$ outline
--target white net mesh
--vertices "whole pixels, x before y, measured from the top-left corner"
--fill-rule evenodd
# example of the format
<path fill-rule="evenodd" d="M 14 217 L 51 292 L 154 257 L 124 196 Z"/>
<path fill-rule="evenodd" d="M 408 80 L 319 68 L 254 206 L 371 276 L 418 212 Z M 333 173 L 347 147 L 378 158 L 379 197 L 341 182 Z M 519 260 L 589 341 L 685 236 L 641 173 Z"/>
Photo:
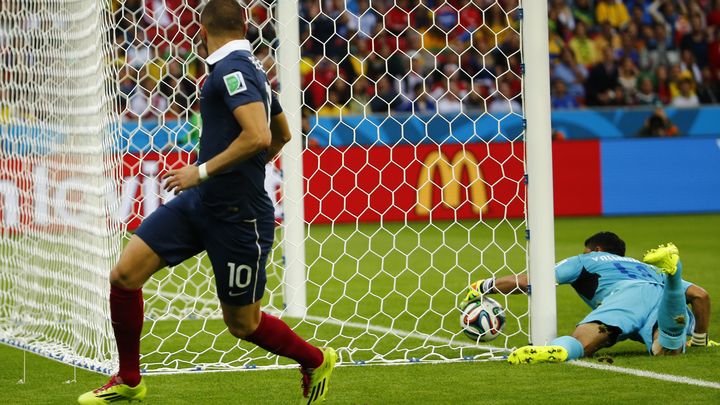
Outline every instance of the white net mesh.
<path fill-rule="evenodd" d="M 112 190 L 118 158 L 113 149 L 113 133 L 118 129 L 111 113 L 113 101 L 106 58 L 111 49 L 107 40 L 108 14 L 100 1 L 4 1 L 0 10 L 0 124 L 2 131 L 0 150 L 0 208 L 2 215 L 0 252 L 0 337 L 2 341 L 93 368 L 110 366 L 111 338 L 107 313 L 107 269 L 113 264 L 120 247 L 120 227 L 107 219 L 114 208 L 107 196 Z"/>
<path fill-rule="evenodd" d="M 250 38 L 277 91 L 302 91 L 303 112 L 285 111 L 291 119 L 302 120 L 304 149 L 281 156 L 305 168 L 302 173 L 280 173 L 279 165 L 269 166 L 267 187 L 276 202 L 278 222 L 276 246 L 268 264 L 268 283 L 263 309 L 282 316 L 300 334 L 315 344 L 337 347 L 343 362 L 397 362 L 491 357 L 493 353 L 527 341 L 527 299 L 501 298 L 509 319 L 502 336 L 490 344 L 468 341 L 459 327 L 458 297 L 474 279 L 522 272 L 526 269 L 524 160 L 522 143 L 521 66 L 518 1 L 338 1 L 309 0 L 289 3 L 299 11 L 301 55 L 299 83 L 281 83 L 276 79 L 278 34 L 289 22 L 277 20 L 277 2 L 253 1 L 248 6 Z M 170 166 L 193 162 L 199 135 L 197 88 L 206 73 L 204 65 L 194 52 L 201 3 L 196 0 L 128 0 L 112 4 L 113 70 L 117 75 L 116 113 L 121 119 L 121 128 L 111 142 L 102 86 L 102 26 L 82 23 L 86 37 L 74 43 L 73 32 L 48 21 L 79 22 L 77 14 L 67 12 L 83 1 L 12 6 L 24 9 L 24 20 L 3 6 L 0 23 L 7 28 L 2 48 L 21 55 L 0 62 L 24 73 L 3 85 L 2 103 L 12 118 L 3 120 L 3 173 L 0 181 L 3 221 L 0 336 L 19 342 L 53 341 L 56 328 L 76 355 L 107 372 L 112 339 L 107 326 L 107 274 L 119 247 L 109 238 L 117 222 L 130 232 L 162 202 L 172 197 L 160 191 L 159 175 Z M 145 285 L 146 319 L 142 342 L 144 372 L 286 366 L 289 362 L 230 336 L 223 325 L 209 262 L 204 255 L 158 273 Z M 56 189 L 70 173 L 79 181 L 67 186 L 66 200 L 48 199 L 45 206 L 63 227 L 38 227 L 44 195 L 20 178 L 31 174 L 24 165 L 26 155 L 35 162 L 61 162 L 43 179 Z M 280 184 L 304 184 L 305 229 L 299 239 L 285 240 L 284 204 Z M 287 267 L 297 259 L 285 256 L 283 247 L 301 246 L 305 254 L 306 284 L 285 285 Z M 304 288 L 307 297 L 303 317 L 286 316 L 287 295 Z M 122 152 L 122 171 L 114 188 L 101 187 L 113 168 L 113 144 Z M 41 33 L 20 28 L 38 15 L 48 20 Z M 57 317 L 59 307 L 81 327 L 71 333 Z M 29 55 L 54 55 L 51 64 L 30 64 Z M 89 1 L 88 14 L 100 22 L 99 5 Z M 30 138 L 47 149 L 24 151 Z M 35 124 L 42 125 L 39 136 L 27 136 Z M 30 112 L 47 116 L 26 124 Z M 31 317 L 48 325 L 30 327 Z M 53 81 L 62 77 L 63 91 Z"/>

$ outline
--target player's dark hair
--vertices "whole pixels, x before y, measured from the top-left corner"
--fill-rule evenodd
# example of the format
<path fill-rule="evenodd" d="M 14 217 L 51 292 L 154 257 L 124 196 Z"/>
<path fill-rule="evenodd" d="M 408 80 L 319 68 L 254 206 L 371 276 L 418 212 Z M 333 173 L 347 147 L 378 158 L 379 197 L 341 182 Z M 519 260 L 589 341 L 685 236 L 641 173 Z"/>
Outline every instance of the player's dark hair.
<path fill-rule="evenodd" d="M 599 246 L 603 251 L 625 257 L 626 249 L 625 243 L 616 233 L 604 231 L 593 235 L 585 241 L 584 246 L 593 251 Z"/>
<path fill-rule="evenodd" d="M 210 34 L 219 35 L 235 35 L 239 34 L 244 36 L 245 32 L 245 17 L 246 9 L 236 0 L 210 0 L 201 11 L 200 22 Z"/>

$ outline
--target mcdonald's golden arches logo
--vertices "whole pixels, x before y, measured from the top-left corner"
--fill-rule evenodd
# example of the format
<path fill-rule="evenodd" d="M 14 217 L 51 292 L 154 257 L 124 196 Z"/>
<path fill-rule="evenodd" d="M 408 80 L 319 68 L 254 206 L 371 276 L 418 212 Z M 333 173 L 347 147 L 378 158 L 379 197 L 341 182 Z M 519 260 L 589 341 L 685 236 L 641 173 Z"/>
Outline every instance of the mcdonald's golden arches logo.
<path fill-rule="evenodd" d="M 418 176 L 417 187 L 417 203 L 414 210 L 417 215 L 427 216 L 435 206 L 433 201 L 434 189 L 437 187 L 441 188 L 441 193 L 442 204 L 450 208 L 459 208 L 465 201 L 469 201 L 474 213 L 487 212 L 487 194 L 478 161 L 474 154 L 467 150 L 459 150 L 449 159 L 447 155 L 441 151 L 433 151 L 428 154 L 423 161 L 423 165 Z M 467 172 L 467 185 L 462 184 L 463 172 Z M 439 183 L 433 181 L 437 172 L 440 179 Z"/>

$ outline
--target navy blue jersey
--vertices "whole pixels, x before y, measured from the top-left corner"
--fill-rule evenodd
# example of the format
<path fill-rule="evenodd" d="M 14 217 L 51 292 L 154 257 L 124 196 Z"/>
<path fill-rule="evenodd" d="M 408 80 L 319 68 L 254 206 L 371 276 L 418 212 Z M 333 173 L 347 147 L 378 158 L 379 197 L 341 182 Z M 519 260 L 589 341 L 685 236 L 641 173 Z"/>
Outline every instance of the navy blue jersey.
<path fill-rule="evenodd" d="M 209 73 L 201 90 L 200 106 L 203 125 L 200 142 L 199 164 L 206 162 L 226 149 L 241 133 L 242 129 L 233 114 L 233 110 L 243 105 L 259 101 L 264 104 L 269 126 L 270 117 L 282 111 L 279 104 L 272 94 L 269 82 L 261 64 L 251 53 L 251 46 L 248 40 L 236 40 L 226 44 L 207 58 Z M 217 217 L 234 221 L 241 220 L 273 218 L 273 206 L 264 187 L 266 151 L 262 151 L 222 173 L 217 173 L 199 186 L 203 204 L 210 209 Z"/>

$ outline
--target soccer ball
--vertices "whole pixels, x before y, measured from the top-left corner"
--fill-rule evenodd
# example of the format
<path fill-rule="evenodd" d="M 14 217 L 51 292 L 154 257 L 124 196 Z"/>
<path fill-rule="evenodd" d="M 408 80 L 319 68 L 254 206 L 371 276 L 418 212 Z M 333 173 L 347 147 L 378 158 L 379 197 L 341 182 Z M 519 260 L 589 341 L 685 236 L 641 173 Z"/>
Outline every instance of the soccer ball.
<path fill-rule="evenodd" d="M 473 341 L 482 341 L 486 342 L 491 341 L 498 337 L 502 330 L 505 323 L 505 317 L 504 310 L 500 304 L 491 298 L 483 297 L 482 299 L 469 302 L 463 309 L 460 318 L 460 323 L 464 333 Z"/>

